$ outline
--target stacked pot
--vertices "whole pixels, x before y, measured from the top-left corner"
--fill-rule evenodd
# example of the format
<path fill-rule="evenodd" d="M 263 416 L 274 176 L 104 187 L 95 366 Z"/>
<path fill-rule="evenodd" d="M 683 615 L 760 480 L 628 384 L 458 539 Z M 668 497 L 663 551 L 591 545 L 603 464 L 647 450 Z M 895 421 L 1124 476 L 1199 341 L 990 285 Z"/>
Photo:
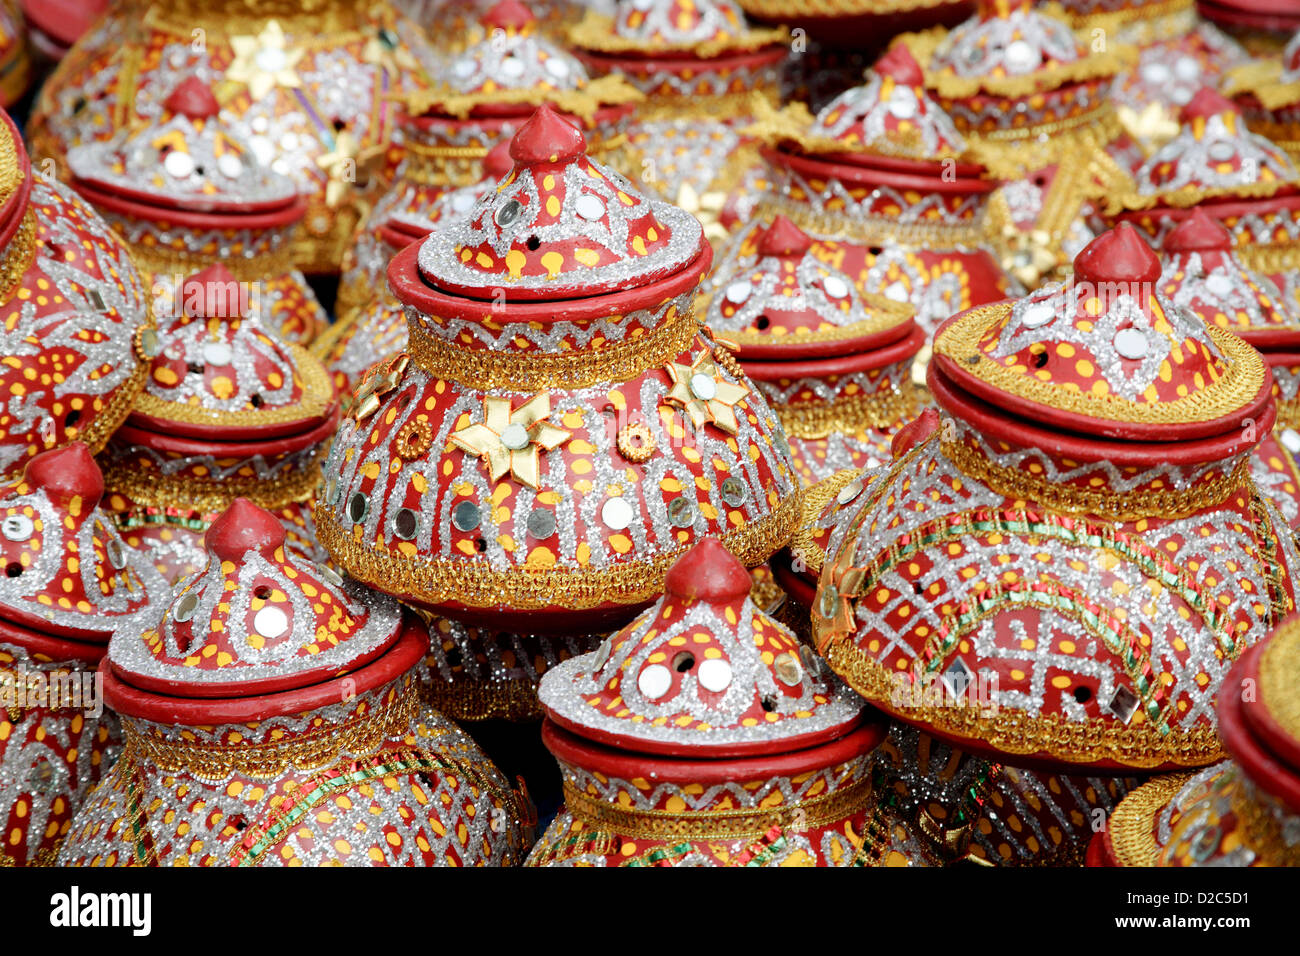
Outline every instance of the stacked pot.
<path fill-rule="evenodd" d="M 1022 298 L 961 313 L 940 328 L 927 378 L 941 415 L 899 435 L 894 463 L 870 482 L 855 509 L 840 512 L 813 602 L 813 636 L 830 666 L 867 699 L 911 727 L 1030 780 L 1046 772 L 1064 782 L 1110 777 L 1109 797 L 1122 793 L 1133 774 L 1205 766 L 1222 757 L 1211 703 L 1233 661 L 1295 609 L 1290 570 L 1298 558 L 1287 523 L 1252 480 L 1251 455 L 1277 414 L 1267 365 L 1245 341 L 1186 312 L 1160 291 L 1160 261 L 1132 227 L 1122 226 L 1095 239 L 1074 261 L 1074 278 Z M 1058 858 L 1078 861 L 1097 821 L 1077 812 L 1059 833 Z M 962 840 L 914 812 L 901 818 L 909 833 L 931 833 L 931 850 Z M 979 843 L 978 815 L 970 814 L 966 839 Z M 902 777 L 917 776 L 915 759 L 904 758 Z"/>

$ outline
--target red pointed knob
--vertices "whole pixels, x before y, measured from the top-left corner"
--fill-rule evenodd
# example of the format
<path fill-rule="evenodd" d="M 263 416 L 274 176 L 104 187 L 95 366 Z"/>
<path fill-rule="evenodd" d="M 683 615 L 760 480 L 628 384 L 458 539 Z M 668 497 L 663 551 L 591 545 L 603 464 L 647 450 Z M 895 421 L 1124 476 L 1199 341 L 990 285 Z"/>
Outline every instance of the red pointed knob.
<path fill-rule="evenodd" d="M 513 167 L 513 162 L 511 156 L 511 143 L 507 141 L 502 141 L 492 148 L 485 157 L 484 164 L 485 178 L 498 180 L 509 174 Z"/>
<path fill-rule="evenodd" d="M 510 144 L 510 156 L 519 164 L 530 165 L 562 163 L 571 161 L 586 153 L 587 144 L 582 132 L 548 105 L 542 105 L 517 132 Z"/>
<path fill-rule="evenodd" d="M 185 314 L 193 318 L 236 318 L 246 316 L 249 310 L 248 290 L 236 277 L 220 263 L 216 263 L 187 278 L 182 285 L 182 298 Z"/>
<path fill-rule="evenodd" d="M 665 578 L 665 591 L 669 596 L 687 600 L 699 600 L 711 603 L 727 603 L 743 599 L 751 590 L 751 578 L 744 565 L 726 549 L 717 538 L 707 537 L 700 540 L 672 565 Z"/>
<path fill-rule="evenodd" d="M 1229 251 L 1233 244 L 1232 235 L 1221 222 L 1199 207 L 1194 207 L 1189 215 L 1166 237 L 1163 247 L 1166 252 L 1171 253 L 1202 251 Z"/>
<path fill-rule="evenodd" d="M 909 86 L 922 86 L 924 78 L 922 69 L 904 43 L 898 42 L 893 44 L 885 54 L 878 59 L 873 68 L 877 74 L 891 77 L 899 84 Z"/>
<path fill-rule="evenodd" d="M 891 439 L 891 457 L 898 459 L 915 447 L 929 439 L 940 427 L 940 416 L 934 408 L 926 408 L 918 417 L 900 428 Z"/>
<path fill-rule="evenodd" d="M 1207 118 L 1211 116 L 1227 113 L 1235 114 L 1239 113 L 1239 107 L 1212 88 L 1207 86 L 1200 89 L 1183 107 L 1180 113 L 1180 119 L 1186 123 L 1195 118 Z"/>
<path fill-rule="evenodd" d="M 84 508 L 94 508 L 100 501 L 105 490 L 102 474 L 87 446 L 81 442 L 74 442 L 67 445 L 39 453 L 27 463 L 23 478 L 30 486 L 44 490 L 52 499 L 65 503 L 78 496 L 82 499 Z"/>
<path fill-rule="evenodd" d="M 1090 283 L 1100 287 L 1103 283 L 1123 287 L 1111 290 L 1117 293 L 1127 293 L 1142 301 L 1144 295 L 1161 276 L 1160 259 L 1131 224 L 1122 224 L 1100 235 L 1087 245 L 1074 260 L 1075 284 Z M 1106 290 L 1098 288 L 1097 295 Z"/>
<path fill-rule="evenodd" d="M 236 499 L 211 525 L 205 536 L 206 547 L 209 552 L 223 560 L 237 561 L 250 551 L 257 551 L 268 556 L 284 544 L 286 537 L 285 529 L 274 516 L 245 498 Z"/>
<path fill-rule="evenodd" d="M 490 29 L 497 28 L 504 30 L 517 32 L 531 26 L 536 22 L 536 18 L 527 6 L 517 0 L 502 0 L 490 8 L 484 15 L 480 21 L 482 25 Z"/>
<path fill-rule="evenodd" d="M 191 75 L 177 85 L 164 102 L 165 108 L 175 114 L 183 115 L 193 120 L 211 118 L 219 113 L 220 107 L 210 87 L 195 76 Z"/>
<path fill-rule="evenodd" d="M 758 250 L 761 256 L 802 256 L 811 247 L 811 239 L 790 220 L 783 215 L 778 215 L 770 226 L 762 235 L 758 244 Z"/>

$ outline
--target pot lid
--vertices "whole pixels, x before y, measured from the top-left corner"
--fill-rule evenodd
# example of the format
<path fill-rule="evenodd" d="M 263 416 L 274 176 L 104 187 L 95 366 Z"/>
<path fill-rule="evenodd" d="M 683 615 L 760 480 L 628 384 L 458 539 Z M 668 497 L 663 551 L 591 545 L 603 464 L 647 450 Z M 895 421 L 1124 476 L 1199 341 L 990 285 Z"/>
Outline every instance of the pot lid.
<path fill-rule="evenodd" d="M 566 112 L 589 120 L 599 107 L 635 102 L 644 96 L 618 75 L 592 79 L 581 61 L 540 31 L 537 18 L 521 0 L 501 0 L 487 10 L 481 19 L 482 35 L 448 61 L 430 70 L 435 82 L 427 89 L 414 91 L 407 97 L 407 112 L 414 117 L 431 114 L 458 116 L 498 114 L 526 114 L 543 103 L 551 103 Z"/>
<path fill-rule="evenodd" d="M 1238 428 L 1243 417 L 1266 402 L 1271 383 L 1260 355 L 1242 340 L 1219 328 L 1210 328 L 1159 292 L 1160 260 L 1131 225 L 1122 224 L 1093 240 L 1076 258 L 1071 281 L 1051 284 L 1021 299 L 968 310 L 947 321 L 935 335 L 934 363 L 953 384 L 1013 413 L 1070 430 L 1127 439 L 1160 441 L 1222 434 Z"/>
<path fill-rule="evenodd" d="M 1287 298 L 1279 294 L 1277 287 L 1270 279 L 1246 268 L 1233 253 L 1234 241 L 1230 232 L 1216 219 L 1197 206 L 1164 240 L 1166 259 L 1160 283 L 1162 292 L 1177 306 L 1186 309 L 1210 325 L 1230 330 L 1258 347 L 1282 344 L 1293 345 L 1300 334 L 1300 316 Z"/>
<path fill-rule="evenodd" d="M 219 262 L 185 279 L 170 318 L 159 316 L 161 327 L 156 333 L 147 329 L 138 339 L 138 349 L 152 365 L 132 416 L 133 423 L 156 430 L 159 426 L 191 436 L 215 437 L 213 431 L 227 433 L 237 429 L 240 438 L 301 433 L 317 425 L 333 413 L 335 399 L 328 376 L 320 362 L 298 346 L 284 343 L 264 329 L 249 301 L 259 290 L 239 281 Z"/>
<path fill-rule="evenodd" d="M 341 578 L 327 567 L 307 561 L 285 548 L 286 530 L 274 515 L 239 497 L 212 523 L 205 536 L 209 566 L 177 585 L 169 604 L 157 608 L 146 626 L 119 627 L 109 644 L 108 659 L 117 676 L 139 689 L 181 697 L 241 697 L 307 687 L 356 669 L 379 656 L 400 638 L 402 616 L 396 600 Z"/>
<path fill-rule="evenodd" d="M 509 146 L 515 169 L 476 204 L 467 217 L 429 236 L 418 251 L 419 271 L 428 284 L 477 299 L 494 299 L 504 290 L 508 298 L 531 301 L 583 297 L 650 283 L 680 270 L 698 257 L 705 242 L 702 227 L 692 215 L 670 204 L 646 197 L 625 177 L 589 158 L 583 133 L 545 104 L 520 129 Z"/>
<path fill-rule="evenodd" d="M 967 145 L 950 117 L 926 92 L 921 68 L 904 43 L 895 43 L 867 74 L 867 81 L 840 94 L 820 111 L 807 131 L 813 139 L 832 141 L 840 147 L 912 159 L 933 161 L 963 155 Z"/>
<path fill-rule="evenodd" d="M 578 48 L 607 53 L 660 54 L 686 54 L 701 58 L 710 58 L 733 52 L 752 50 L 787 40 L 789 35 L 782 29 L 750 28 L 740 7 L 734 0 L 628 0 L 618 5 L 613 18 L 591 11 L 570 31 L 570 41 Z"/>
<path fill-rule="evenodd" d="M 962 99 L 982 93 L 1017 98 L 1114 75 L 1132 55 L 1125 47 L 1123 57 L 1115 52 L 1094 52 L 1080 39 L 1061 15 L 1035 8 L 1032 0 L 980 0 L 977 14 L 944 34 L 922 34 L 908 41 L 926 67 L 926 83 L 946 99 Z"/>
<path fill-rule="evenodd" d="M 781 214 L 759 235 L 756 262 L 746 267 L 738 259 L 730 272 L 717 275 L 714 294 L 706 309 L 706 324 L 738 346 L 741 358 L 777 358 L 811 350 L 810 357 L 836 355 L 887 344 L 906 336 L 915 325 L 912 305 L 864 292 L 857 279 L 816 256 L 811 238 Z"/>
<path fill-rule="evenodd" d="M 758 609 L 750 597 L 751 579 L 745 567 L 714 538 L 704 538 L 679 559 L 665 576 L 665 595 L 635 621 L 606 640 L 597 651 L 563 662 L 544 674 L 538 690 L 542 707 L 555 722 L 585 738 L 635 751 L 681 755 L 735 756 L 756 752 L 785 752 L 839 736 L 858 721 L 863 701 L 845 687 L 794 634 Z"/>
<path fill-rule="evenodd" d="M 193 74 L 180 82 L 165 100 L 157 117 L 141 125 L 126 127 L 108 140 L 83 144 L 70 149 L 66 159 L 79 188 L 85 186 L 166 209 L 211 212 L 251 212 L 285 208 L 290 222 L 302 215 L 297 206 L 297 188 L 293 181 L 260 164 L 253 150 L 230 129 L 220 116 L 220 108 L 210 87 Z"/>
<path fill-rule="evenodd" d="M 1300 798 L 1300 709 L 1296 705 L 1296 679 L 1300 672 L 1300 620 L 1293 618 L 1266 639 L 1243 665 L 1243 676 L 1254 681 L 1258 691 L 1253 699 L 1242 698 L 1238 704 L 1242 721 L 1250 733 L 1268 753 L 1279 759 L 1291 777 L 1290 793 Z M 1231 740 L 1225 740 L 1231 754 L 1234 750 Z M 1300 803 L 1293 808 L 1300 812 Z"/>
<path fill-rule="evenodd" d="M 27 464 L 22 477 L 0 488 L 0 617 L 44 634 L 98 643 L 106 643 L 116 627 L 135 627 L 139 615 L 166 600 L 167 584 L 149 561 L 122 542 L 109 516 L 98 507 L 105 488 L 101 472 L 85 443 L 77 442 L 35 455 Z"/>
<path fill-rule="evenodd" d="M 1140 209 L 1160 205 L 1186 208 L 1209 198 L 1251 198 L 1269 196 L 1300 187 L 1300 175 L 1282 147 L 1248 129 L 1238 106 L 1206 86 L 1184 106 L 1179 117 L 1183 125 L 1178 134 L 1153 154 L 1135 173 L 1136 194 L 1115 198 L 1109 210 L 1113 213 L 1122 209 Z"/>
<path fill-rule="evenodd" d="M 513 169 L 513 162 L 509 153 L 509 140 L 502 140 L 489 150 L 483 161 L 484 176 L 480 181 L 437 194 L 432 202 L 427 202 L 430 192 L 417 188 L 402 193 L 410 200 L 408 205 L 392 208 L 387 214 L 386 226 L 393 228 L 413 239 L 421 239 L 428 235 L 439 223 L 464 217 L 474 208 L 475 203 Z"/>

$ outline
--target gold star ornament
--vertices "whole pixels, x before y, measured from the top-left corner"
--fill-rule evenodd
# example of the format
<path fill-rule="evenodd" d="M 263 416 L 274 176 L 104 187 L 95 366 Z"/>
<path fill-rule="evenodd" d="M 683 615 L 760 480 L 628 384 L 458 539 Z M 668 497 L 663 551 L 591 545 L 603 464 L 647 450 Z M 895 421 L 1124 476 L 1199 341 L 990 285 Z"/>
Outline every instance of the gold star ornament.
<path fill-rule="evenodd" d="M 667 397 L 669 402 L 681 408 L 696 429 L 710 422 L 728 434 L 736 434 L 739 428 L 734 406 L 749 393 L 748 387 L 727 381 L 709 352 L 704 352 L 690 366 L 677 363 L 669 363 L 665 369 L 672 383 Z"/>
<path fill-rule="evenodd" d="M 508 473 L 517 481 L 535 490 L 540 487 L 540 453 L 560 447 L 572 437 L 572 433 L 547 421 L 551 413 L 551 401 L 548 393 L 542 391 L 512 411 L 510 399 L 490 396 L 484 399 L 484 422 L 472 424 L 459 429 L 450 436 L 451 443 L 466 452 L 481 457 L 488 465 L 490 478 L 495 482 Z"/>
<path fill-rule="evenodd" d="M 226 78 L 246 85 L 253 100 L 261 100 L 275 87 L 296 88 L 301 87 L 301 80 L 294 69 L 304 54 L 304 49 L 287 49 L 286 38 L 277 20 L 270 20 L 259 35 L 232 36 L 230 42 L 236 57 L 227 69 Z"/>

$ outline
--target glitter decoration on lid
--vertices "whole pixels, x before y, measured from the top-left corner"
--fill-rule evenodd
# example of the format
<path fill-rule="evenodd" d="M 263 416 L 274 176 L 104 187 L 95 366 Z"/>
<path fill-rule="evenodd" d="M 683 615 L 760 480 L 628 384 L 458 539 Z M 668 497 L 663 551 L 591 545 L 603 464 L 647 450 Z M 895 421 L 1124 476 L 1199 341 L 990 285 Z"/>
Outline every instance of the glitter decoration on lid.
<path fill-rule="evenodd" d="M 110 646 L 110 660 L 118 675 L 137 687 L 161 693 L 203 697 L 245 696 L 306 686 L 346 670 L 358 668 L 388 649 L 399 637 L 401 615 L 395 601 L 350 582 L 339 583 L 338 575 L 296 557 L 286 549 L 286 531 L 276 516 L 239 497 L 209 528 L 205 537 L 209 559 L 206 569 L 179 584 L 170 602 L 144 628 L 119 629 Z"/>
<path fill-rule="evenodd" d="M 184 312 L 160 328 L 146 386 L 133 414 L 135 423 L 157 428 L 180 424 L 195 435 L 212 430 L 227 430 L 236 424 L 244 432 L 269 436 L 306 431 L 323 422 L 333 411 L 334 395 L 319 363 L 300 347 L 283 343 L 265 330 L 250 308 L 248 290 L 222 264 L 214 264 L 187 278 L 179 289 Z"/>
<path fill-rule="evenodd" d="M 751 599 L 749 571 L 714 538 L 705 538 L 675 563 L 664 580 L 665 596 L 596 651 L 555 665 L 542 679 L 538 694 L 546 714 L 563 728 L 601 742 L 639 751 L 679 755 L 736 756 L 770 749 L 776 741 L 787 747 L 806 746 L 838 736 L 857 723 L 862 704 L 783 626 L 759 610 Z"/>
<path fill-rule="evenodd" d="M 699 58 L 706 58 L 729 52 L 752 50 L 786 38 L 784 30 L 750 28 L 739 5 L 732 0 L 637 0 L 619 4 L 611 24 L 608 18 L 592 12 L 571 31 L 571 41 L 579 47 L 607 52 L 648 51 L 689 51 Z"/>
<path fill-rule="evenodd" d="M 1268 377 L 1256 351 L 1216 327 L 1207 329 L 1199 319 L 1169 301 L 1159 289 L 1160 261 L 1136 230 L 1125 223 L 1093 240 L 1076 258 L 1071 282 L 1050 285 L 1017 302 L 992 305 L 956 316 L 935 335 L 935 361 L 953 381 L 990 402 L 1068 428 L 1088 429 L 1116 437 L 1166 439 L 1174 434 L 1189 437 L 1221 433 L 1259 403 L 1269 389 Z"/>
<path fill-rule="evenodd" d="M 70 149 L 67 161 L 74 177 L 85 185 L 144 202 L 203 212 L 270 210 L 296 203 L 298 190 L 292 180 L 268 168 L 220 115 L 220 107 L 210 86 L 193 74 L 180 81 L 165 99 L 157 122 L 122 130 L 111 139 Z"/>
<path fill-rule="evenodd" d="M 133 627 L 140 615 L 166 598 L 167 582 L 121 540 L 108 514 L 99 508 L 105 485 L 100 471 L 85 444 L 78 442 L 40 453 L 29 461 L 21 478 L 0 488 L 0 594 L 0 619 L 31 629 L 72 640 L 105 643 L 117 626 Z"/>
<path fill-rule="evenodd" d="M 520 130 L 510 144 L 515 171 L 477 203 L 466 219 L 428 237 L 420 251 L 420 269 L 429 282 L 450 291 L 488 299 L 502 287 L 511 298 L 538 299 L 596 294 L 616 289 L 633 277 L 648 282 L 680 269 L 696 256 L 703 232 L 691 214 L 638 193 L 627 178 L 588 158 L 583 133 L 545 105 Z"/>

